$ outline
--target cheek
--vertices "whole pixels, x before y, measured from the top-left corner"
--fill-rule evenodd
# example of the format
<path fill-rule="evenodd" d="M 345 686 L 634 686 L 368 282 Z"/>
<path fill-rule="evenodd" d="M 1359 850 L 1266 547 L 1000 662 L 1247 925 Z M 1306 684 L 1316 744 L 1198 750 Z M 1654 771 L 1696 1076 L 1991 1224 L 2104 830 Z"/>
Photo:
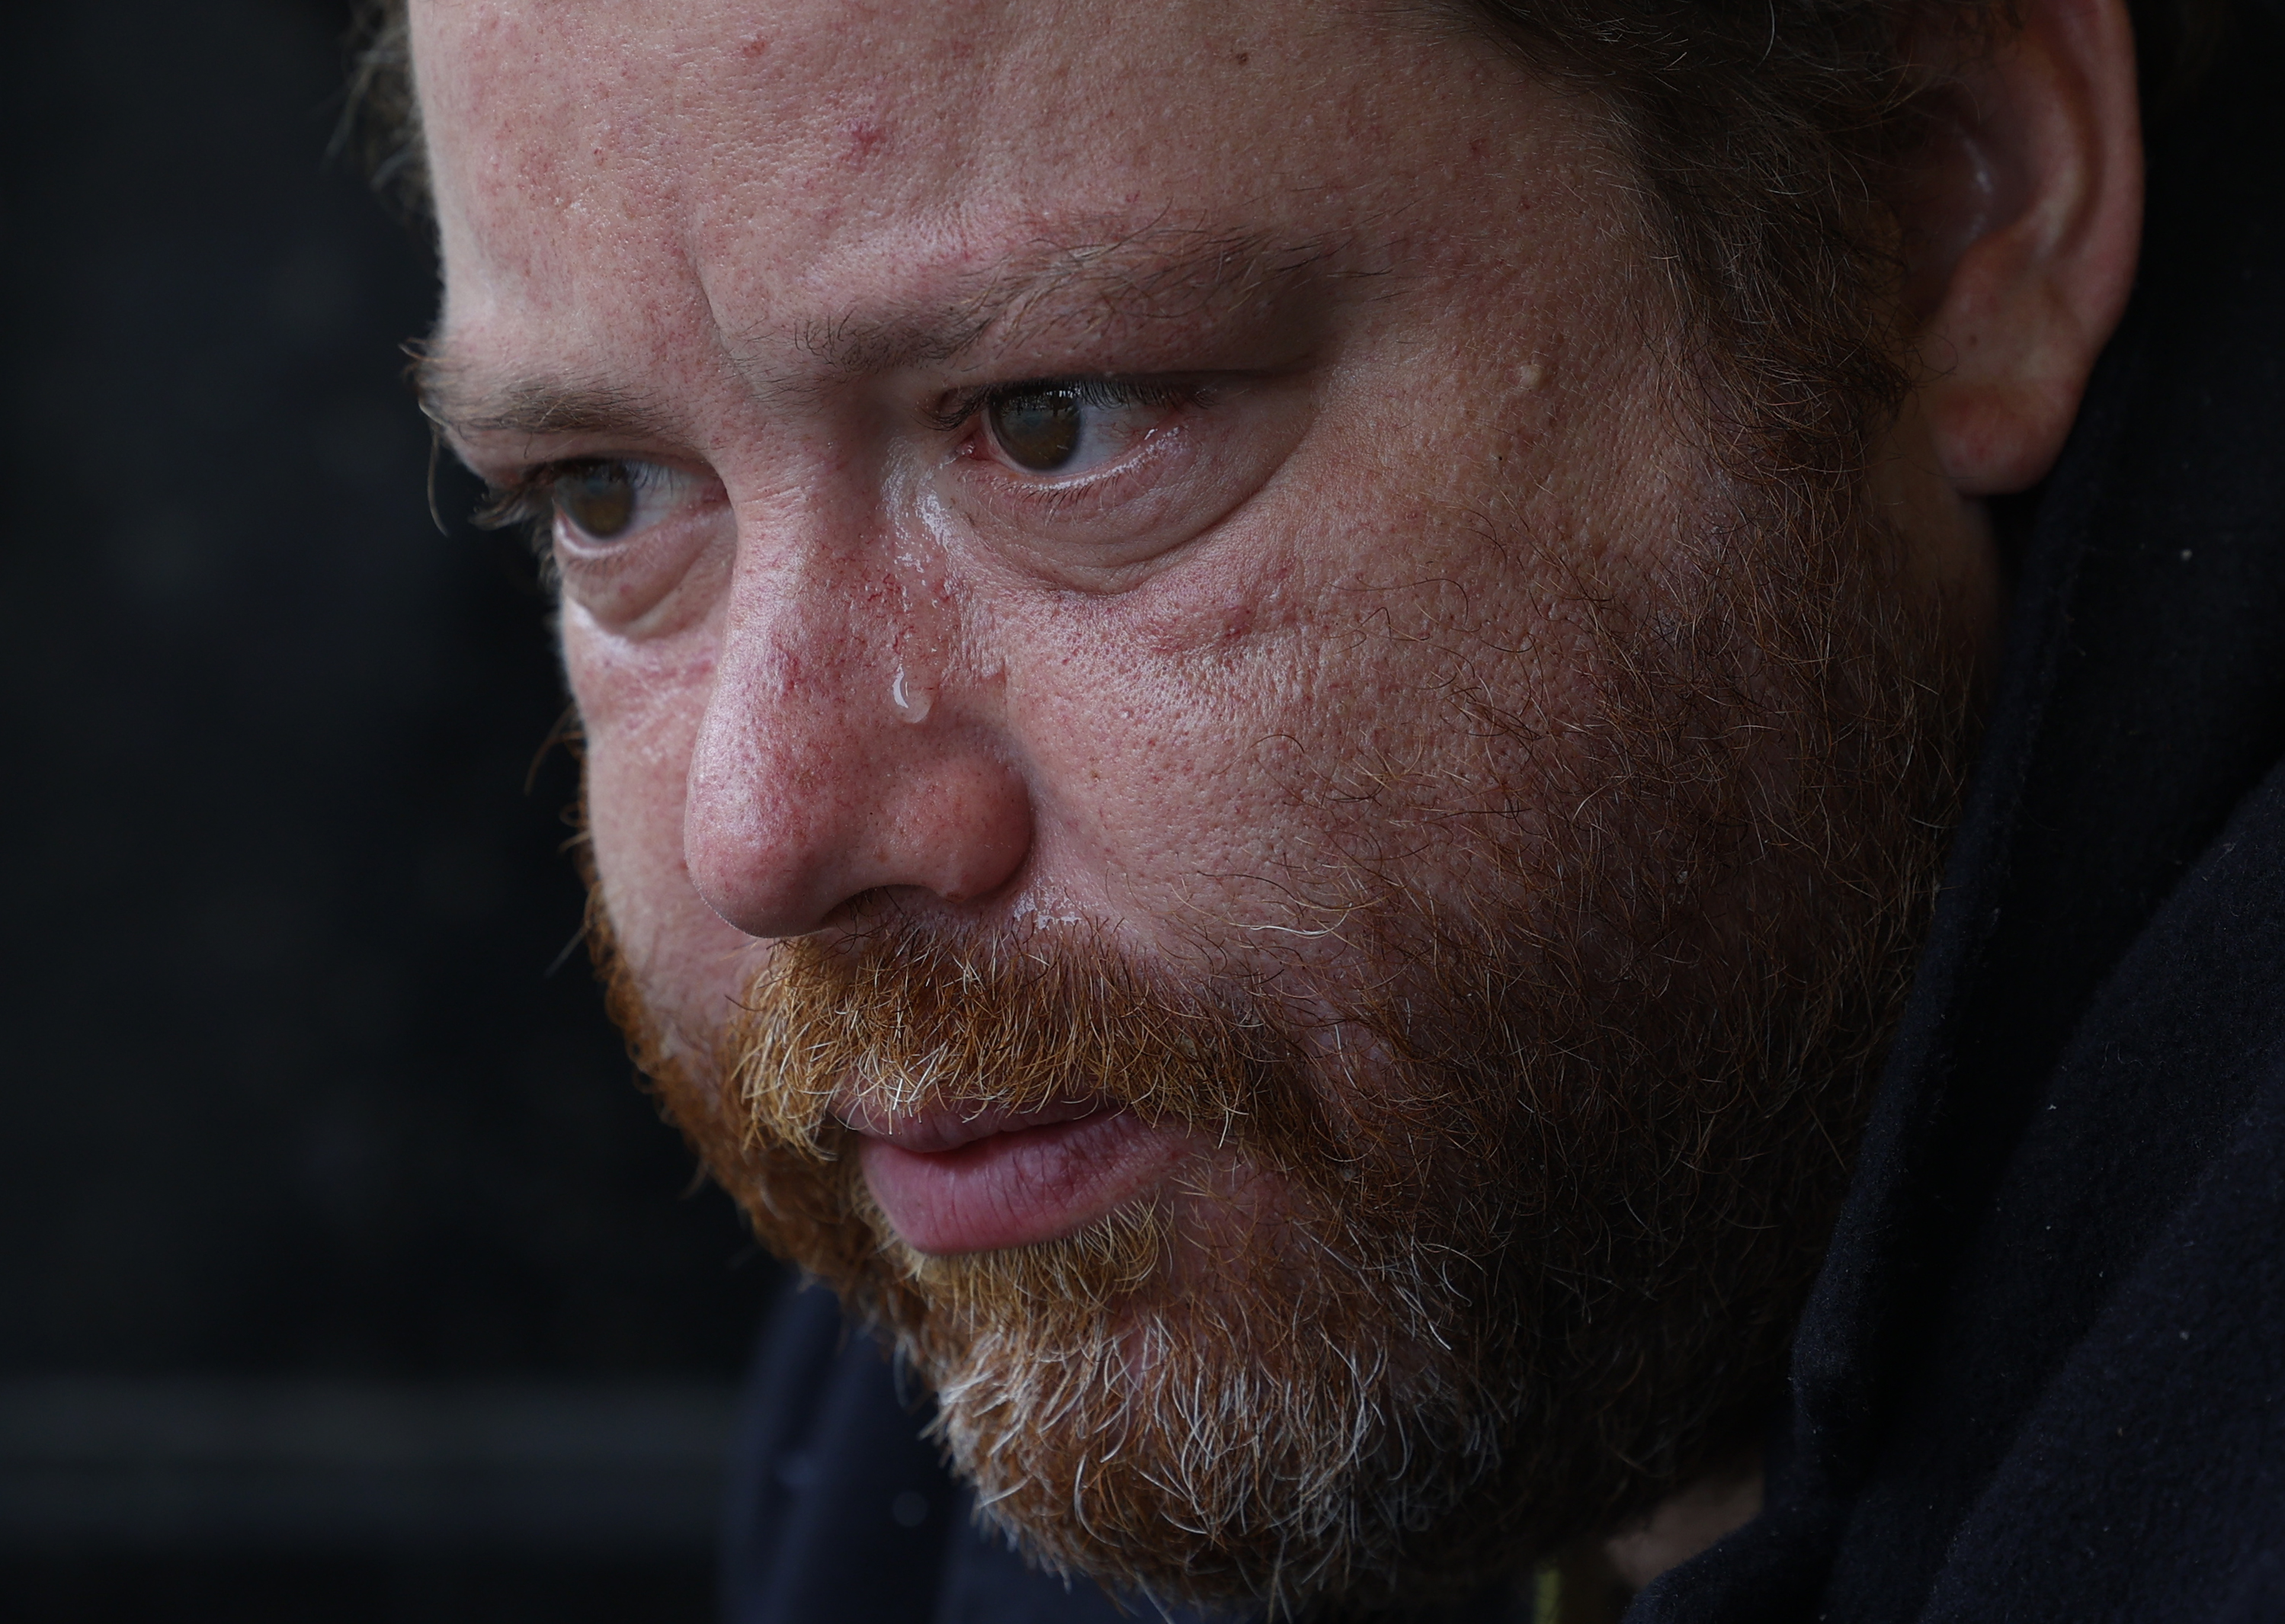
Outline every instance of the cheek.
<path fill-rule="evenodd" d="M 1070 599 L 1033 617 L 1008 647 L 1006 701 L 1007 734 L 1025 757 L 1033 795 L 1034 905 L 1050 922 L 1065 910 L 1115 921 L 1164 951 L 1202 914 L 1225 913 L 1229 876 L 1260 872 L 1277 838 L 1265 811 L 1272 787 L 1258 741 L 1290 724 L 1276 697 L 1286 688 L 1268 673 L 1282 660 L 1282 632 L 1240 633 L 1229 648 L 1188 656 L 1152 647 L 1129 602 Z"/>
<path fill-rule="evenodd" d="M 1455 424 L 1427 408 L 1391 412 L 1293 472 L 1307 499 L 1260 507 L 1213 566 L 1174 571 L 1113 600 L 1064 601 L 1022 629 L 1036 653 L 1010 694 L 1012 723 L 1033 753 L 1044 847 L 1094 879 L 1111 915 L 1252 952 L 1337 956 L 1346 910 L 1386 891 L 1374 875 L 1402 874 L 1408 887 L 1462 896 L 1486 841 L 1530 843 L 1546 828 L 1548 784 L 1570 766 L 1599 706 L 1600 610 L 1642 593 L 1641 558 L 1672 544 L 1674 482 L 1654 454 L 1629 455 L 1595 478 L 1590 449 L 1633 448 L 1656 417 L 1640 378 L 1606 357 L 1502 354 L 1488 344 L 1474 375 L 1462 356 L 1448 369 L 1491 407 Z M 1504 399 L 1498 385 L 1512 375 L 1524 400 Z"/>
<path fill-rule="evenodd" d="M 712 663 L 708 645 L 696 636 L 633 644 L 601 631 L 575 606 L 566 606 L 563 628 L 564 660 L 585 733 L 586 809 L 598 881 L 617 942 L 656 1013 L 686 1032 L 706 1033 L 719 1019 L 724 1001 L 741 986 L 756 945 L 707 908 L 691 883 L 684 857 L 683 819 L 690 755 L 710 689 Z"/>
<path fill-rule="evenodd" d="M 1368 889 L 1370 869 L 1394 862 L 1424 881 L 1445 867 L 1432 848 L 1449 828 L 1420 811 L 1485 800 L 1484 787 L 1517 777 L 1519 746 L 1468 723 L 1457 689 L 1459 668 L 1541 698 L 1577 657 L 1568 639 L 1529 633 L 1521 650 L 1491 649 L 1455 619 L 1464 604 L 1484 609 L 1497 583 L 1378 584 L 1356 575 L 1295 569 L 1243 591 L 1203 580 L 1150 604 L 1097 605 L 1012 692 L 1012 724 L 1033 754 L 1043 871 L 1077 880 L 1064 886 L 1172 948 L 1185 943 L 1312 959 L 1340 952 L 1339 917 Z M 1516 605 L 1506 620 L 1543 624 L 1535 608 Z M 1498 561 L 1468 551 L 1470 569 Z M 1540 650 L 1563 649 L 1543 667 Z"/>

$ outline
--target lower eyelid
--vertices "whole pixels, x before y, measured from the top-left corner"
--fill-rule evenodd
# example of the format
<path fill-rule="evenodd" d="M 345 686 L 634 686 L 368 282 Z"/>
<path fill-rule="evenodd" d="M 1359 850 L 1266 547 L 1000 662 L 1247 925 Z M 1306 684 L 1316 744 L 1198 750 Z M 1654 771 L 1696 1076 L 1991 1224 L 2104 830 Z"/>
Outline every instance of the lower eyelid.
<path fill-rule="evenodd" d="M 1096 467 L 1056 479 L 1029 475 L 995 462 L 986 465 L 999 490 L 999 498 L 1048 510 L 1050 514 L 1097 498 L 1113 502 L 1120 499 L 1114 487 L 1144 471 L 1143 464 L 1181 455 L 1180 448 L 1170 445 L 1154 453 L 1147 446 L 1138 447 Z"/>
<path fill-rule="evenodd" d="M 1108 428 L 1103 432 L 1116 442 L 1098 467 L 1115 469 L 1145 452 L 1154 440 L 1171 440 L 1181 431 L 1175 420 L 1182 410 L 1178 405 L 1160 409 L 1139 428 Z M 1086 474 L 1072 476 L 1084 479 Z"/>

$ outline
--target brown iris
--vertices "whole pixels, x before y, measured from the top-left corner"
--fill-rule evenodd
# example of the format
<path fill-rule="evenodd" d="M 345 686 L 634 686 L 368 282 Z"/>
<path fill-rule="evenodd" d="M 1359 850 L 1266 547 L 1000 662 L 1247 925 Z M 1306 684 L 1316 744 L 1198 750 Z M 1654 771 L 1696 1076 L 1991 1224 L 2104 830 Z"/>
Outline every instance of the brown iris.
<path fill-rule="evenodd" d="M 1082 404 L 1078 390 L 1069 386 L 1049 385 L 1024 389 L 998 398 L 988 406 L 986 415 L 994 441 L 1016 465 L 1029 471 L 1048 473 L 1067 465 L 1077 451 L 1080 436 Z"/>
<path fill-rule="evenodd" d="M 613 459 L 581 463 L 561 472 L 554 482 L 554 503 L 560 513 L 584 535 L 601 541 L 614 538 L 628 530 L 635 513 L 636 491 L 628 465 Z"/>

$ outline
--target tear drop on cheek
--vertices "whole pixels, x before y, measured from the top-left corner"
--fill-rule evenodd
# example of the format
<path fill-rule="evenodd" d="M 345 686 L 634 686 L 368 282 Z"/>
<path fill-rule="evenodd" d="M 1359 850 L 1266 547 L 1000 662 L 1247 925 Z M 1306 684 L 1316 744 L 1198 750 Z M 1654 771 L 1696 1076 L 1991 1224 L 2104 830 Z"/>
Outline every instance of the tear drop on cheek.
<path fill-rule="evenodd" d="M 901 719 L 912 725 L 926 720 L 932 706 L 933 694 L 927 684 L 910 681 L 905 670 L 900 665 L 893 676 L 891 693 L 892 706 Z"/>

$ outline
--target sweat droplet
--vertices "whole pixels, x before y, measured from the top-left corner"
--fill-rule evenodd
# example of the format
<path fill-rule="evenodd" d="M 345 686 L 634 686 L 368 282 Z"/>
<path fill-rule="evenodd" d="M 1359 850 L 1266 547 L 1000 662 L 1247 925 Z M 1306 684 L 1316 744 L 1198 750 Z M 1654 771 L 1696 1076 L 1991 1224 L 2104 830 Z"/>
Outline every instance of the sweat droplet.
<path fill-rule="evenodd" d="M 917 724 L 925 720 L 932 706 L 932 694 L 926 686 L 908 685 L 907 673 L 900 665 L 893 676 L 891 688 L 891 702 L 899 717 L 908 723 Z"/>

